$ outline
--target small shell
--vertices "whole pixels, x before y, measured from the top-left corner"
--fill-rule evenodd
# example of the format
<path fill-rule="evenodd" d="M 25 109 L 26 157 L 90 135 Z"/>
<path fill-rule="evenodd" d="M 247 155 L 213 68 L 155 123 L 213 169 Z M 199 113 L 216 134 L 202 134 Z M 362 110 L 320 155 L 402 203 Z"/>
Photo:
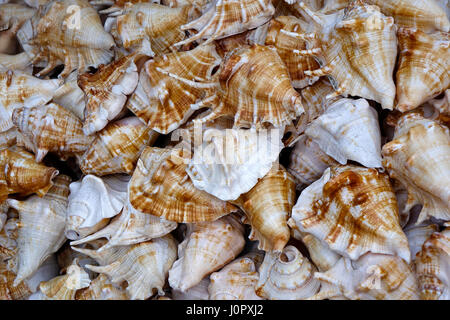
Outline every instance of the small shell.
<path fill-rule="evenodd" d="M 417 225 L 410 226 L 404 229 L 405 235 L 407 236 L 411 254 L 411 261 L 415 261 L 417 254 L 422 251 L 422 247 L 426 240 L 434 233 L 439 231 L 439 226 L 435 224 L 424 224 L 415 226 Z"/>
<path fill-rule="evenodd" d="M 419 284 L 421 298 L 425 300 L 450 300 L 450 285 L 449 281 L 450 277 L 450 229 L 447 228 L 440 233 L 436 232 L 431 235 L 427 241 L 423 244 L 422 249 L 416 256 L 416 272 Z"/>
<path fill-rule="evenodd" d="M 237 210 L 237 208 L 230 204 L 214 197 L 204 191 L 196 189 L 186 173 L 187 159 L 181 149 L 164 149 L 147 147 L 143 152 L 138 162 L 129 185 L 129 197 L 131 205 L 136 209 L 143 212 L 172 221 L 179 222 L 192 222 L 213 221 L 229 213 Z"/>
<path fill-rule="evenodd" d="M 259 278 L 259 274 L 256 269 L 255 263 L 250 257 L 244 256 L 233 261 L 227 265 L 218 272 L 212 273 L 210 276 L 210 283 L 208 289 L 210 300 L 261 300 L 261 298 L 255 294 L 255 287 Z"/>
<path fill-rule="evenodd" d="M 58 175 L 59 171 L 52 167 L 48 167 L 40 163 L 36 163 L 32 154 L 20 148 L 13 148 L 0 150 L 0 203 L 7 198 L 8 194 L 19 193 L 26 195 L 33 193 L 35 193 L 42 197 L 46 194 L 53 184 L 52 180 Z"/>
<path fill-rule="evenodd" d="M 222 116 L 233 116 L 235 121 L 234 126 L 238 128 L 245 127 L 255 127 L 259 129 L 269 124 L 278 128 L 289 124 L 304 112 L 300 94 L 293 89 L 288 71 L 274 47 L 256 45 L 240 47 L 230 53 L 225 60 L 219 77 L 222 94 L 221 104 L 213 108 L 212 113 L 201 120 L 206 121 Z"/>
<path fill-rule="evenodd" d="M 253 130 L 229 129 L 225 130 L 209 129 L 203 132 L 203 143 L 194 149 L 194 154 L 186 169 L 194 185 L 198 189 L 203 190 L 222 200 L 236 200 L 240 195 L 249 191 L 257 184 L 258 180 L 262 178 L 268 173 L 284 146 L 281 140 L 283 133 L 276 129 L 260 132 Z"/>
<path fill-rule="evenodd" d="M 70 189 L 69 202 L 67 210 L 67 222 L 65 230 L 65 234 L 68 239 L 77 240 L 95 232 L 105 226 L 110 218 L 120 213 L 124 205 L 127 193 L 127 186 L 130 177 L 124 176 L 109 176 L 102 179 L 92 175 L 87 175 L 80 181 L 74 182 L 70 184 Z"/>
<path fill-rule="evenodd" d="M 178 260 L 176 260 L 169 272 L 169 283 L 172 288 L 176 290 L 185 291 L 199 283 L 204 277 L 213 272 L 218 270 L 231 261 L 236 258 L 243 248 L 245 243 L 243 226 L 232 216 L 227 216 L 213 222 L 196 223 L 188 225 L 185 240 L 178 246 Z"/>
<path fill-rule="evenodd" d="M 30 56 L 34 56 L 32 64 L 45 61 L 45 68 L 39 72 L 38 76 L 45 75 L 59 65 L 64 64 L 64 68 L 59 77 L 64 78 L 77 68 L 79 72 L 86 72 L 90 66 L 95 67 L 109 62 L 113 56 L 111 49 L 115 44 L 111 35 L 104 30 L 97 12 L 86 0 L 50 1 L 45 7 L 24 24 L 18 33 L 18 38 L 23 48 Z"/>
<path fill-rule="evenodd" d="M 274 164 L 272 170 L 266 175 L 248 192 L 240 196 L 235 202 L 245 213 L 250 222 L 252 229 L 249 239 L 259 241 L 258 249 L 266 251 L 281 251 L 289 240 L 290 234 L 287 222 L 288 218 L 295 203 L 295 183 L 293 177 L 280 165 Z"/>
<path fill-rule="evenodd" d="M 85 95 L 78 85 L 77 80 L 78 75 L 78 71 L 73 71 L 65 80 L 63 85 L 54 91 L 53 102 L 60 105 L 74 114 L 83 122 L 84 117 L 85 103 Z"/>
<path fill-rule="evenodd" d="M 75 300 L 129 300 L 128 294 L 124 291 L 119 288 L 115 287 L 110 281 L 106 275 L 101 274 L 91 281 L 89 287 L 76 291 Z"/>
<path fill-rule="evenodd" d="M 151 130 L 136 117 L 128 117 L 109 124 L 102 130 L 96 134 L 93 142 L 83 155 L 79 157 L 79 164 L 81 169 L 84 174 L 93 174 L 99 176 L 118 173 L 132 174 L 138 159 L 141 153 L 147 145 L 151 145 L 157 139 L 158 134 Z"/>
<path fill-rule="evenodd" d="M 59 154 L 64 157 L 85 151 L 92 142 L 92 138 L 84 135 L 82 129 L 82 123 L 73 113 L 54 103 L 43 106 L 31 107 L 24 107 L 15 109 L 12 116 L 12 120 L 14 124 L 19 130 L 26 142 L 26 147 L 32 147 L 37 162 L 41 162 L 48 152 L 54 152 Z"/>
<path fill-rule="evenodd" d="M 367 167 L 382 167 L 381 160 L 381 134 L 376 111 L 363 99 L 356 100 L 348 99 L 341 99 L 328 107 L 324 114 L 323 114 L 316 119 L 306 128 L 305 133 L 313 142 L 317 143 L 322 150 L 341 164 L 346 164 L 348 160 L 356 161 Z"/>
<path fill-rule="evenodd" d="M 20 222 L 19 226 L 17 242 L 18 246 L 18 269 L 17 276 L 14 283 L 17 284 L 33 275 L 39 267 L 51 254 L 55 252 L 61 247 L 65 240 L 64 233 L 65 222 L 69 191 L 69 184 L 71 179 L 68 176 L 60 175 L 55 178 L 54 185 L 43 198 L 32 196 L 24 201 L 20 201 L 12 199 L 7 200 L 8 205 L 19 211 L 19 218 Z"/>
<path fill-rule="evenodd" d="M 320 282 L 313 277 L 316 268 L 312 265 L 306 257 L 304 257 L 296 247 L 289 245 L 280 253 L 266 253 L 264 260 L 259 270 L 260 274 L 256 289 L 256 294 L 261 297 L 273 300 L 302 300 L 311 297 L 319 290 Z"/>
<path fill-rule="evenodd" d="M 218 86 L 217 77 L 212 76 L 214 69 L 219 66 L 221 59 L 216 50 L 214 44 L 202 45 L 190 51 L 170 53 L 146 62 L 140 73 L 138 86 L 125 106 L 129 109 L 152 129 L 163 134 L 169 133 L 187 121 L 194 111 L 200 108 L 216 95 L 214 89 Z"/>
<path fill-rule="evenodd" d="M 95 266 L 87 265 L 86 268 L 99 273 L 105 273 L 110 277 L 112 283 L 119 284 L 123 281 L 128 281 L 127 292 L 132 300 L 143 300 L 149 298 L 155 293 L 155 288 L 160 295 L 164 295 L 163 287 L 165 283 L 169 271 L 176 258 L 176 242 L 170 234 L 163 237 L 151 240 L 147 242 L 143 242 L 130 246 L 126 253 L 119 258 L 108 265 L 102 266 Z"/>
<path fill-rule="evenodd" d="M 16 25 L 20 27 L 25 21 L 29 19 L 35 14 L 37 10 L 21 4 L 17 3 L 2 3 L 0 6 L 0 31 L 6 30 L 12 28 Z"/>
<path fill-rule="evenodd" d="M 14 280 L 16 276 L 14 272 L 8 269 L 6 263 L 0 261 L 0 300 L 22 300 L 28 297 L 32 292 L 28 286 L 25 282 L 21 282 L 17 285 L 13 285 Z"/>
<path fill-rule="evenodd" d="M 450 115 L 450 89 L 446 89 L 448 90 L 445 90 L 445 95 L 440 99 L 433 99 L 429 101 L 430 104 L 442 114 L 447 116 Z"/>
<path fill-rule="evenodd" d="M 208 39 L 207 42 L 241 33 L 259 26 L 270 20 L 275 10 L 270 0 L 242 0 L 238 1 L 232 0 L 217 0 L 210 5 L 205 11 L 201 17 L 182 26 L 180 30 L 196 29 L 198 33 L 187 39 L 176 44 L 177 45 L 187 44 L 200 39 Z"/>
<path fill-rule="evenodd" d="M 438 32 L 427 34 L 417 29 L 400 28 L 398 32 L 398 38 L 400 54 L 399 58 L 398 69 L 396 74 L 397 96 L 397 109 L 403 112 L 417 108 L 420 105 L 441 93 L 450 86 L 450 33 Z"/>
<path fill-rule="evenodd" d="M 360 300 L 419 300 L 417 283 L 415 276 L 409 265 L 402 259 L 393 255 L 367 253 L 356 261 L 343 257 L 336 263 L 334 267 L 324 273 L 316 273 L 315 278 L 319 279 L 323 288 L 329 289 L 329 292 L 321 291 L 311 299 L 325 299 L 329 298 L 331 292 L 331 297 L 341 294 L 347 299 Z M 330 290 L 330 286 L 335 289 Z"/>
<path fill-rule="evenodd" d="M 14 126 L 11 118 L 14 110 L 23 106 L 32 107 L 44 104 L 51 100 L 56 89 L 61 85 L 61 81 L 56 79 L 52 80 L 42 80 L 20 71 L 13 71 L 9 70 L 5 71 L 0 70 L 0 85 L 2 89 L 0 92 L 0 131 L 5 131 Z"/>
<path fill-rule="evenodd" d="M 341 256 L 333 251 L 325 244 L 313 235 L 309 234 L 302 233 L 303 235 L 301 238 L 302 242 L 306 245 L 311 260 L 320 272 L 324 272 L 329 270 L 334 266 Z"/>
<path fill-rule="evenodd" d="M 422 204 L 423 208 L 417 222 L 420 223 L 431 216 L 439 219 L 450 220 L 450 137 L 448 128 L 440 125 L 436 122 L 425 118 L 416 113 L 404 115 L 398 122 L 394 136 L 394 140 L 384 145 L 382 149 L 383 165 L 391 177 L 399 181 L 408 190 L 408 199 L 406 207 L 409 211 L 415 204 Z"/>
<path fill-rule="evenodd" d="M 17 255 L 17 243 L 19 222 L 17 218 L 9 218 L 4 225 L 2 230 L 0 232 L 0 259 L 3 261 L 11 261 L 12 264 L 16 265 L 17 263 L 16 259 Z M 17 271 L 14 265 L 10 270 Z M 7 204 L 3 202 L 3 206 L 7 206 Z"/>
<path fill-rule="evenodd" d="M 79 76 L 78 80 L 78 84 L 85 93 L 87 97 L 87 102 L 84 114 L 84 118 L 83 131 L 87 136 L 101 130 L 122 111 L 127 99 L 127 95 L 131 94 L 135 89 L 138 83 L 138 71 L 135 63 L 136 55 L 129 55 L 117 60 L 106 66 L 100 65 L 98 71 L 94 74 L 86 73 Z"/>
<path fill-rule="evenodd" d="M 292 211 L 292 217 L 289 221 L 290 226 L 304 232 L 312 234 L 333 250 L 346 257 L 355 260 L 367 252 L 393 254 L 397 254 L 406 261 L 410 262 L 410 253 L 407 240 L 400 226 L 396 198 L 387 174 L 380 173 L 375 169 L 370 169 L 351 165 L 346 166 L 334 166 L 326 169 L 322 177 L 308 187 L 304 189 Z"/>

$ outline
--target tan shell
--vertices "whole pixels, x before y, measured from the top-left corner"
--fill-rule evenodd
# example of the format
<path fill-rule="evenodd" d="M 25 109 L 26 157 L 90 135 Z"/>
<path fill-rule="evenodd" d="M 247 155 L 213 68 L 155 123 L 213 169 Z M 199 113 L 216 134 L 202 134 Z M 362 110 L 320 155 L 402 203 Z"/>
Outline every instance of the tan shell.
<path fill-rule="evenodd" d="M 64 84 L 55 91 L 53 98 L 53 102 L 60 105 L 74 114 L 83 122 L 84 117 L 85 107 L 85 94 L 80 88 L 77 83 L 78 71 L 74 71 L 65 78 Z"/>
<path fill-rule="evenodd" d="M 208 42 L 237 34 L 257 27 L 270 20 L 275 10 L 270 0 L 242 0 L 238 1 L 232 0 L 218 0 L 209 6 L 203 13 L 201 17 L 182 26 L 181 30 L 195 29 L 199 32 L 191 37 L 183 41 L 177 43 L 176 45 L 180 45 L 192 42 L 201 39 L 207 39 Z"/>
<path fill-rule="evenodd" d="M 36 163 L 32 154 L 20 148 L 12 148 L 0 150 L 0 202 L 6 199 L 8 194 L 19 193 L 26 195 L 33 193 L 37 193 L 40 197 L 44 196 L 53 184 L 52 180 L 60 172 L 54 168 L 46 166 L 40 163 Z"/>
<path fill-rule="evenodd" d="M 233 116 L 235 121 L 234 126 L 239 128 L 244 127 L 255 127 L 259 129 L 271 124 L 275 127 L 282 127 L 289 124 L 304 112 L 300 94 L 292 86 L 287 69 L 278 54 L 275 47 L 256 45 L 239 47 L 227 56 L 224 62 L 219 76 L 222 94 L 221 103 L 213 109 L 211 114 L 203 118 L 203 122 L 222 116 Z"/>
<path fill-rule="evenodd" d="M 219 66 L 221 59 L 216 50 L 214 44 L 202 45 L 190 51 L 172 53 L 147 61 L 140 73 L 138 86 L 128 102 L 127 107 L 153 130 L 165 134 L 174 130 L 187 121 L 194 111 L 200 108 L 215 96 L 215 90 L 218 85 L 217 78 L 213 76 L 214 68 Z"/>
<path fill-rule="evenodd" d="M 311 297 L 319 290 L 320 282 L 313 277 L 316 268 L 310 262 L 306 257 L 304 257 L 296 247 L 289 245 L 282 250 L 284 251 L 277 253 L 266 253 L 264 260 L 259 270 L 260 274 L 256 289 L 256 294 L 261 297 L 272 300 L 302 300 Z"/>
<path fill-rule="evenodd" d="M 17 265 L 16 256 L 17 258 L 17 240 L 18 236 L 19 220 L 16 218 L 9 218 L 4 224 L 3 228 L 0 232 L 0 259 L 3 261 L 7 261 L 8 264 L 11 260 L 12 265 L 9 269 L 13 271 L 17 271 L 15 266 Z M 4 208 L 9 206 L 4 202 L 1 206 Z"/>
<path fill-rule="evenodd" d="M 7 200 L 8 205 L 19 211 L 19 225 L 17 242 L 18 246 L 18 269 L 17 276 L 14 283 L 17 284 L 21 281 L 30 277 L 49 256 L 60 248 L 65 241 L 64 230 L 69 191 L 70 176 L 60 175 L 55 178 L 53 186 L 42 199 L 37 196 L 32 196 L 23 201 L 11 199 Z"/>
<path fill-rule="evenodd" d="M 172 288 L 176 290 L 185 291 L 199 283 L 204 277 L 213 272 L 218 270 L 231 261 L 236 258 L 243 248 L 245 243 L 243 226 L 232 216 L 227 216 L 213 222 L 206 222 L 190 224 L 188 225 L 185 238 L 183 242 L 179 244 L 178 251 L 178 258 L 173 265 L 169 272 L 169 283 Z"/>
<path fill-rule="evenodd" d="M 84 174 L 91 174 L 99 176 L 118 173 L 132 174 L 139 156 L 146 146 L 154 143 L 158 136 L 158 134 L 151 130 L 136 117 L 128 117 L 108 124 L 104 129 L 97 133 L 92 143 L 85 153 L 79 157 L 79 164 L 81 169 Z"/>
<path fill-rule="evenodd" d="M 281 251 L 289 240 L 290 234 L 287 222 L 291 212 L 292 208 L 295 203 L 295 183 L 293 177 L 280 165 L 274 163 L 274 167 L 248 192 L 242 195 L 234 202 L 244 211 L 252 227 L 252 231 L 249 237 L 251 240 L 259 240 L 258 249 L 266 251 Z"/>
<path fill-rule="evenodd" d="M 396 198 L 387 174 L 381 173 L 376 170 L 352 165 L 345 166 L 334 166 L 326 169 L 321 178 L 302 191 L 292 211 L 292 217 L 289 221 L 290 226 L 313 235 L 334 251 L 353 260 L 368 252 L 378 253 L 395 254 L 409 262 L 410 254 L 407 239 L 399 224 L 399 218 Z"/>
<path fill-rule="evenodd" d="M 439 233 L 437 232 L 433 233 L 423 245 L 421 250 L 416 257 L 416 272 L 419 284 L 421 298 L 425 300 L 450 300 L 450 294 L 449 272 L 450 268 L 450 230 L 448 228 Z"/>
<path fill-rule="evenodd" d="M 121 289 L 114 286 L 110 281 L 106 275 L 101 274 L 91 281 L 89 287 L 82 289 L 78 290 L 75 296 L 75 300 L 129 300 L 128 294 Z"/>
<path fill-rule="evenodd" d="M 18 33 L 19 40 L 25 51 L 34 57 L 33 64 L 46 60 L 45 68 L 38 73 L 39 76 L 47 74 L 60 64 L 64 64 L 64 69 L 58 77 L 65 77 L 77 68 L 79 72 L 86 72 L 90 66 L 97 67 L 110 61 L 113 56 L 111 49 L 115 44 L 113 38 L 104 30 L 97 12 L 86 0 L 67 0 L 62 2 L 56 1 L 48 3 L 41 12 L 26 22 Z"/>
<path fill-rule="evenodd" d="M 397 104 L 396 108 L 402 112 L 414 109 L 434 97 L 441 93 L 450 86 L 450 33 L 438 32 L 427 34 L 418 29 L 404 28 L 400 28 L 398 32 L 398 38 L 400 53 L 397 73 L 396 74 L 397 96 Z"/>
<path fill-rule="evenodd" d="M 164 149 L 147 147 L 143 152 L 138 162 L 129 185 L 129 197 L 131 205 L 139 211 L 172 221 L 179 222 L 193 222 L 212 221 L 238 209 L 234 206 L 210 195 L 204 191 L 198 190 L 194 186 L 185 170 L 187 165 L 187 160 L 186 156 L 181 149 Z"/>
<path fill-rule="evenodd" d="M 341 256 L 333 251 L 325 244 L 317 238 L 310 234 L 302 233 L 301 232 L 302 236 L 300 240 L 304 243 L 308 250 L 309 255 L 311 260 L 320 272 L 324 272 L 329 270 L 334 266 Z"/>
<path fill-rule="evenodd" d="M 143 300 L 149 298 L 157 291 L 159 295 L 164 295 L 163 287 L 165 283 L 169 271 L 176 258 L 177 244 L 174 238 L 170 234 L 161 238 L 157 238 L 150 241 L 138 243 L 130 246 L 126 253 L 108 265 L 102 266 L 95 266 L 87 265 L 86 268 L 99 273 L 104 273 L 110 277 L 112 283 L 119 284 L 123 281 L 128 281 L 127 292 L 132 300 Z"/>
<path fill-rule="evenodd" d="M 408 190 L 408 199 L 406 207 L 409 211 L 415 204 L 422 204 L 423 208 L 417 222 L 420 223 L 431 216 L 439 219 L 450 220 L 450 174 L 450 137 L 448 128 L 440 125 L 435 121 L 424 118 L 415 112 L 404 116 L 398 122 L 393 140 L 382 147 L 383 165 L 391 177 L 399 181 Z"/>
<path fill-rule="evenodd" d="M 127 95 L 131 94 L 135 89 L 138 83 L 138 71 L 135 63 L 136 55 L 132 54 L 121 58 L 106 66 L 100 65 L 98 71 L 94 74 L 86 73 L 79 76 L 78 81 L 78 85 L 85 93 L 87 97 L 87 102 L 84 114 L 83 132 L 88 135 L 101 130 L 122 111 L 127 99 Z"/>

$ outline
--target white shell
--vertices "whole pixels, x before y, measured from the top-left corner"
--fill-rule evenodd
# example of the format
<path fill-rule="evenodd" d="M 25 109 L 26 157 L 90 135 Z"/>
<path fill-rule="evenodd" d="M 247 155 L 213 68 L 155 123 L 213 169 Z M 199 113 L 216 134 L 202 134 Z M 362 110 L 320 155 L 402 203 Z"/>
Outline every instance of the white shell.
<path fill-rule="evenodd" d="M 78 75 L 78 71 L 73 71 L 65 80 L 63 85 L 57 89 L 54 93 L 53 102 L 60 105 L 75 114 L 80 120 L 84 120 L 85 100 L 85 94 L 78 85 L 77 80 Z"/>
<path fill-rule="evenodd" d="M 208 289 L 210 282 L 209 276 L 207 276 L 201 280 L 197 285 L 192 287 L 184 292 L 174 289 L 172 291 L 172 299 L 175 300 L 209 300 L 209 294 Z"/>

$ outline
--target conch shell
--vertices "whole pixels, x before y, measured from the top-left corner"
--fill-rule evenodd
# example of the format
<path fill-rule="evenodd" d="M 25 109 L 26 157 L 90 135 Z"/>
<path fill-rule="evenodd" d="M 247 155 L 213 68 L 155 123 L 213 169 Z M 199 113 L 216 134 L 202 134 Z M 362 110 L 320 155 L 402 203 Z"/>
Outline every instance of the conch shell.
<path fill-rule="evenodd" d="M 15 109 L 12 115 L 12 120 L 14 124 L 18 129 L 26 142 L 25 146 L 32 149 L 35 154 L 35 158 L 37 162 L 41 162 L 48 152 L 55 152 L 65 158 L 70 155 L 84 152 L 89 146 L 93 139 L 91 137 L 85 136 L 82 130 L 82 123 L 74 114 L 62 107 L 54 103 L 51 103 L 44 106 L 28 107 L 23 107 Z"/>
<path fill-rule="evenodd" d="M 450 33 L 438 32 L 427 34 L 418 29 L 402 28 L 398 32 L 398 38 L 400 54 L 399 58 L 398 69 L 396 73 L 397 97 L 397 109 L 403 112 L 414 109 L 449 88 L 450 84 Z"/>
<path fill-rule="evenodd" d="M 68 199 L 67 218 L 67 222 L 65 230 L 65 234 L 68 239 L 77 240 L 97 231 L 106 225 L 110 218 L 120 213 L 124 205 L 127 194 L 127 189 L 129 177 L 119 175 L 100 178 L 93 175 L 87 175 L 81 180 L 70 184 L 70 194 Z"/>
<path fill-rule="evenodd" d="M 450 275 L 450 229 L 448 228 L 439 233 L 437 232 L 433 233 L 423 245 L 421 251 L 417 254 L 415 263 L 417 276 L 419 284 L 421 298 L 425 300 L 450 300 L 450 285 L 449 281 Z"/>
<path fill-rule="evenodd" d="M 74 71 L 65 78 L 64 84 L 55 91 L 52 101 L 70 111 L 78 117 L 83 122 L 86 103 L 85 102 L 85 94 L 78 85 L 77 79 L 78 75 L 78 71 Z"/>
<path fill-rule="evenodd" d="M 399 181 L 408 190 L 408 200 L 406 206 L 407 211 L 417 204 L 422 204 L 423 208 L 417 221 L 419 224 L 431 216 L 439 219 L 450 220 L 450 139 L 449 130 L 435 121 L 424 118 L 416 112 L 405 115 L 398 121 L 393 140 L 382 147 L 383 165 L 391 177 Z"/>
<path fill-rule="evenodd" d="M 188 224 L 185 238 L 183 242 L 179 244 L 178 251 L 178 260 L 176 260 L 169 272 L 169 283 L 172 288 L 176 290 L 185 291 L 199 283 L 204 277 L 213 272 L 218 270 L 237 257 L 244 247 L 245 241 L 243 232 L 244 228 L 234 216 L 227 216 L 213 222 L 205 222 Z"/>
<path fill-rule="evenodd" d="M 24 195 L 35 193 L 41 197 L 43 197 L 54 183 L 52 181 L 59 172 L 56 168 L 48 167 L 40 163 L 36 163 L 32 154 L 20 148 L 12 148 L 0 150 L 0 203 L 7 198 L 8 194 L 16 193 L 20 193 Z"/>
<path fill-rule="evenodd" d="M 372 168 L 365 168 L 352 165 L 345 166 L 334 166 L 326 169 L 321 178 L 303 190 L 292 211 L 292 217 L 288 222 L 291 227 L 312 234 L 337 253 L 355 260 L 367 252 L 391 254 L 396 254 L 406 261 L 410 262 L 410 254 L 407 239 L 399 224 L 399 218 L 396 198 L 387 174 L 381 173 Z"/>
<path fill-rule="evenodd" d="M 259 270 L 259 280 L 256 287 L 256 294 L 261 297 L 273 300 L 302 300 L 312 296 L 320 289 L 320 282 L 316 279 L 313 276 L 316 269 L 306 257 L 304 257 L 296 247 L 290 245 L 284 248 L 282 252 L 274 253 L 266 253 L 264 260 Z"/>
<path fill-rule="evenodd" d="M 142 300 L 149 298 L 157 291 L 159 295 L 164 295 L 163 287 L 167 278 L 168 272 L 175 260 L 177 251 L 175 239 L 171 235 L 167 235 L 161 238 L 157 238 L 147 242 L 143 242 L 130 246 L 126 253 L 108 265 L 102 266 L 95 266 L 87 265 L 86 268 L 99 273 L 105 273 L 110 277 L 112 283 L 120 284 L 123 280 L 128 282 L 127 291 L 131 300 L 137 299 Z"/>
<path fill-rule="evenodd" d="M 117 287 L 112 284 L 106 275 L 101 274 L 91 281 L 89 287 L 82 289 L 78 290 L 75 296 L 75 300 L 129 300 L 128 294 L 124 291 Z"/>
<path fill-rule="evenodd" d="M 147 147 L 142 153 L 129 184 L 129 197 L 131 205 L 136 209 L 143 212 L 172 221 L 179 222 L 198 222 L 215 220 L 229 213 L 237 211 L 237 208 L 230 204 L 214 197 L 204 191 L 196 189 L 185 171 L 188 159 L 181 149 L 176 148 L 172 149 L 164 149 Z"/>
<path fill-rule="evenodd" d="M 120 173 L 132 174 L 139 156 L 146 146 L 154 143 L 158 136 L 158 134 L 151 130 L 136 117 L 128 117 L 108 124 L 104 129 L 97 133 L 92 143 L 85 153 L 78 158 L 80 167 L 84 174 L 93 174 L 99 176 Z"/>
<path fill-rule="evenodd" d="M 215 99 L 215 90 L 218 85 L 218 80 L 212 73 L 221 64 L 221 59 L 216 50 L 214 44 L 209 45 L 202 45 L 192 50 L 184 52 L 176 52 L 161 56 L 146 62 L 140 73 L 138 86 L 127 103 L 127 108 L 129 109 L 152 129 L 163 134 L 171 132 L 188 120 L 195 110 L 208 105 L 208 101 Z"/>
<path fill-rule="evenodd" d="M 135 62 L 138 56 L 131 54 L 115 61 L 106 66 L 100 65 L 98 71 L 94 74 L 86 73 L 79 76 L 78 81 L 79 87 L 86 93 L 87 99 L 86 107 L 84 113 L 83 131 L 87 136 L 102 129 L 121 112 L 127 100 L 127 95 L 131 94 L 135 89 L 138 83 L 138 71 Z"/>
<path fill-rule="evenodd" d="M 234 202 L 244 211 L 252 227 L 252 231 L 249 237 L 250 240 L 259 240 L 258 249 L 266 251 L 281 251 L 289 240 L 290 234 L 287 222 L 295 202 L 295 185 L 294 178 L 280 165 L 274 164 L 273 168 L 248 192 L 242 195 Z"/>
<path fill-rule="evenodd" d="M 46 67 L 37 74 L 39 76 L 47 74 L 59 65 L 64 64 L 64 68 L 59 77 L 64 78 L 77 68 L 79 72 L 86 72 L 90 66 L 97 67 L 101 64 L 107 64 L 112 58 L 114 53 L 110 50 L 115 44 L 112 36 L 104 30 L 97 12 L 86 0 L 66 0 L 62 1 L 53 1 L 46 4 L 40 12 L 22 26 L 18 33 L 18 38 L 25 51 L 33 57 L 33 64 L 46 60 Z"/>
<path fill-rule="evenodd" d="M 7 204 L 11 207 L 19 211 L 19 217 L 20 221 L 17 240 L 18 248 L 18 270 L 14 285 L 31 276 L 48 257 L 62 246 L 65 240 L 64 231 L 66 216 L 66 209 L 68 201 L 70 177 L 63 175 L 59 175 L 54 180 L 54 184 L 44 197 L 32 196 L 23 201 L 8 199 Z"/>
<path fill-rule="evenodd" d="M 363 99 L 354 100 L 350 99 L 341 99 L 328 107 L 324 114 L 323 114 L 309 124 L 304 133 L 314 142 L 317 143 L 322 150 L 341 164 L 346 164 L 348 160 L 356 161 L 367 167 L 382 167 L 381 160 L 381 134 L 378 122 L 378 117 L 376 111 Z"/>
<path fill-rule="evenodd" d="M 215 0 L 203 13 L 201 17 L 182 26 L 180 30 L 196 29 L 198 33 L 183 41 L 179 42 L 174 45 L 183 45 L 201 39 L 208 39 L 207 42 L 227 37 L 256 28 L 269 20 L 276 11 L 270 0 L 242 0 L 238 1 L 232 0 Z"/>

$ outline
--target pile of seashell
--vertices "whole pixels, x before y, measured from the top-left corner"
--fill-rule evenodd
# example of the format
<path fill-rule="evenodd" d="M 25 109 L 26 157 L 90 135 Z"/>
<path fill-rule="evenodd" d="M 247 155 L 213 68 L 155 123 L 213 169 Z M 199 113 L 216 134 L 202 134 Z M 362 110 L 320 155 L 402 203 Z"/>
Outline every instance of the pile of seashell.
<path fill-rule="evenodd" d="M 0 299 L 98 300 L 111 299 L 411 299 L 450 300 L 450 71 L 449 4 L 446 0 L 69 0 L 0 0 Z"/>

